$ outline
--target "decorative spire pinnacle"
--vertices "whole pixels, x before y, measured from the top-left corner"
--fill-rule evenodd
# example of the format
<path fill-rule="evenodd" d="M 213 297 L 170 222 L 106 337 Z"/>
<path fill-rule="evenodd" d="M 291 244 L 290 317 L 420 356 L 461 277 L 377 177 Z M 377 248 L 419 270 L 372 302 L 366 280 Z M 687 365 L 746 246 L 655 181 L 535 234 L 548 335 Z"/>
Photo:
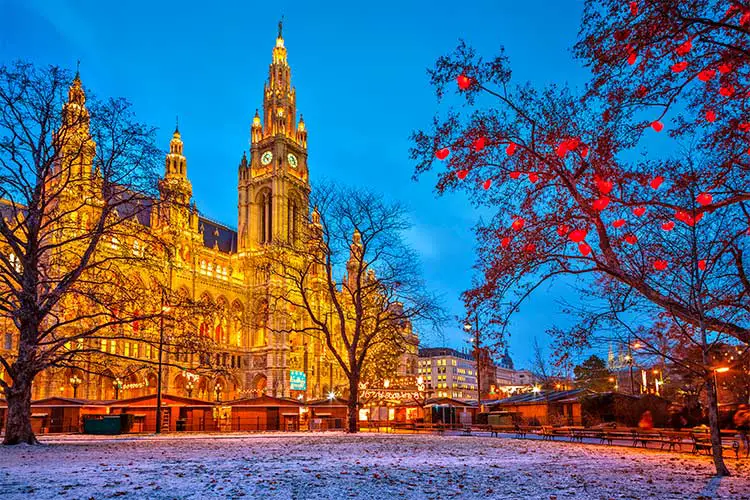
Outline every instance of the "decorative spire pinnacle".
<path fill-rule="evenodd" d="M 284 16 L 282 15 L 280 20 L 278 24 L 278 38 L 281 39 L 283 38 L 282 33 L 282 31 Z"/>
<path fill-rule="evenodd" d="M 177 114 L 176 117 L 176 125 L 174 133 L 175 136 L 179 136 L 179 118 Z"/>
<path fill-rule="evenodd" d="M 80 60 L 77 60 L 76 73 L 74 80 L 76 80 L 76 79 L 80 81 Z"/>

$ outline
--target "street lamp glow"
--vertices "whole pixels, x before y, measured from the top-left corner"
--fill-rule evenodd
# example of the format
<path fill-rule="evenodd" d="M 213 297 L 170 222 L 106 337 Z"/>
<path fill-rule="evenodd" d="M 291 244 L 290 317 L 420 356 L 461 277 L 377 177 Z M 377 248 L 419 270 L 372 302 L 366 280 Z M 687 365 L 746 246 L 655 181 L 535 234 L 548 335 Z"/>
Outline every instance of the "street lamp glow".
<path fill-rule="evenodd" d="M 463 327 L 466 332 L 470 332 L 472 328 L 472 325 L 468 322 L 464 324 Z"/>
<path fill-rule="evenodd" d="M 718 373 L 724 373 L 729 371 L 729 367 L 720 367 L 715 369 L 715 371 Z"/>
<path fill-rule="evenodd" d="M 328 393 L 328 399 L 332 401 L 336 397 L 335 392 L 332 391 Z"/>
<path fill-rule="evenodd" d="M 384 388 L 388 389 L 390 385 L 390 381 L 389 379 L 385 379 L 383 384 L 384 386 Z"/>
<path fill-rule="evenodd" d="M 537 385 L 535 385 L 532 390 L 533 393 L 537 394 L 541 391 L 541 387 Z"/>

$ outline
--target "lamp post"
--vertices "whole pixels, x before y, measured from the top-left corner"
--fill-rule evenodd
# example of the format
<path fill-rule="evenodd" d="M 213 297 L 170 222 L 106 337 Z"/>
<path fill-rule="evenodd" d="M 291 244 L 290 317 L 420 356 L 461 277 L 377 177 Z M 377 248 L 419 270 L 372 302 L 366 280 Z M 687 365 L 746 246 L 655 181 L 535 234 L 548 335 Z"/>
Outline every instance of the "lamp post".
<path fill-rule="evenodd" d="M 192 392 L 194 388 L 194 385 L 192 381 L 190 380 L 188 380 L 185 387 L 188 397 L 192 397 Z"/>
<path fill-rule="evenodd" d="M 78 387 L 82 382 L 82 380 L 76 375 L 72 375 L 69 380 L 73 388 L 73 398 L 76 399 L 77 397 L 77 391 Z"/>
<path fill-rule="evenodd" d="M 717 374 L 720 373 L 725 373 L 729 371 L 729 367 L 718 367 L 713 370 L 714 384 L 715 391 L 716 395 L 716 403 L 718 408 L 719 402 L 719 387 L 717 379 Z"/>
<path fill-rule="evenodd" d="M 115 400 L 119 399 L 119 392 L 122 387 L 122 381 L 118 378 L 117 378 L 113 381 L 113 385 L 115 392 Z"/>
<path fill-rule="evenodd" d="M 161 434 L 162 420 L 161 416 L 162 412 L 162 381 L 163 359 L 164 329 L 164 315 L 170 311 L 171 309 L 166 303 L 164 292 L 162 292 L 161 299 L 161 310 L 159 328 L 158 370 L 157 371 L 157 394 L 156 425 L 156 434 Z"/>
<path fill-rule="evenodd" d="M 481 360 L 480 347 L 480 334 L 478 320 L 478 313 L 475 313 L 475 331 L 472 338 L 474 350 L 476 365 L 477 396 L 478 399 L 477 414 L 481 412 L 481 366 L 480 358 Z M 463 325 L 465 332 L 470 333 L 472 329 L 472 325 L 468 321 Z"/>

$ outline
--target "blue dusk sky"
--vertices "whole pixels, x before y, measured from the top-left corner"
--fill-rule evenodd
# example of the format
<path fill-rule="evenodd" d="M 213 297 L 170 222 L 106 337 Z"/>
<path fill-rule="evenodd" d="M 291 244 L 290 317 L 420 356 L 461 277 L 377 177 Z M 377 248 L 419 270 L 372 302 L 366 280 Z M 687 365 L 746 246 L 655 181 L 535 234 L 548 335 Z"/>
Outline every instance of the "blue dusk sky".
<path fill-rule="evenodd" d="M 552 0 L 539 2 L 493 1 L 456 2 L 427 1 L 329 2 L 177 1 L 0 0 L 0 64 L 23 58 L 38 64 L 54 64 L 73 69 L 80 58 L 83 83 L 99 96 L 122 96 L 133 102 L 139 120 L 159 127 L 159 144 L 166 149 L 178 114 L 196 205 L 205 215 L 237 227 L 237 165 L 244 151 L 249 149 L 249 128 L 255 109 L 260 107 L 279 18 L 284 14 L 284 34 L 298 105 L 309 131 L 309 164 L 312 181 L 327 179 L 348 185 L 365 187 L 406 204 L 412 212 L 414 226 L 408 240 L 421 254 L 427 286 L 442 295 L 452 317 L 464 315 L 459 294 L 471 285 L 474 239 L 471 229 L 480 215 L 459 193 L 435 197 L 433 173 L 412 182 L 413 164 L 408 158 L 410 132 L 428 126 L 438 106 L 425 70 L 441 55 L 449 53 L 462 37 L 486 57 L 492 57 L 504 45 L 512 63 L 515 81 L 544 85 L 555 82 L 581 86 L 588 73 L 571 55 L 582 10 L 580 2 Z M 575 298 L 574 291 L 563 283 L 541 289 L 513 320 L 509 347 L 517 366 L 530 366 L 534 336 L 547 345 L 545 330 L 555 324 L 568 324 L 560 312 L 560 298 Z M 425 345 L 467 346 L 457 323 L 448 325 L 442 333 L 420 332 Z"/>

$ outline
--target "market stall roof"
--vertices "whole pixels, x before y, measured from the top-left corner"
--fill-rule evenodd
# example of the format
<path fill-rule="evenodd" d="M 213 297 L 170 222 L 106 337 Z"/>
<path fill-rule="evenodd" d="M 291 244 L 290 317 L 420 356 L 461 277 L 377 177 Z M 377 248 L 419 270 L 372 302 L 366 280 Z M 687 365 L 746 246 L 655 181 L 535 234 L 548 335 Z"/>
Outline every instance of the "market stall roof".
<path fill-rule="evenodd" d="M 339 407 L 344 406 L 344 407 L 348 406 L 348 401 L 344 399 L 338 397 L 332 400 L 327 398 L 323 399 L 313 400 L 307 402 L 306 405 L 308 406 L 312 406 L 319 407 L 317 406 L 334 407 Z"/>
<path fill-rule="evenodd" d="M 31 403 L 32 407 L 72 407 L 95 406 L 103 406 L 111 401 L 106 401 L 70 398 L 57 396 L 50 397 L 32 401 Z M 4 399 L 0 399 L 0 407 L 6 407 L 8 402 Z"/>
<path fill-rule="evenodd" d="M 205 407 L 213 407 L 218 403 L 192 398 L 168 394 L 162 394 L 162 406 L 169 406 Z M 157 398 L 157 394 L 152 394 L 125 399 L 108 401 L 106 405 L 112 407 L 129 406 L 156 407 Z"/>
<path fill-rule="evenodd" d="M 289 398 L 281 398 L 265 395 L 257 397 L 242 398 L 230 401 L 220 403 L 225 406 L 238 407 L 247 407 L 251 406 L 256 407 L 299 407 L 304 406 L 304 403 L 298 400 Z"/>
<path fill-rule="evenodd" d="M 590 392 L 585 389 L 575 389 L 563 391 L 542 391 L 537 393 L 533 392 L 515 395 L 487 405 L 493 407 L 505 405 L 532 404 L 555 402 L 553 403 L 564 403 L 578 401 L 579 398 Z"/>
<path fill-rule="evenodd" d="M 445 397 L 441 397 L 439 398 L 431 398 L 426 400 L 425 406 L 438 406 L 443 405 L 459 407 L 476 407 L 476 401 L 463 401 L 451 398 Z"/>

